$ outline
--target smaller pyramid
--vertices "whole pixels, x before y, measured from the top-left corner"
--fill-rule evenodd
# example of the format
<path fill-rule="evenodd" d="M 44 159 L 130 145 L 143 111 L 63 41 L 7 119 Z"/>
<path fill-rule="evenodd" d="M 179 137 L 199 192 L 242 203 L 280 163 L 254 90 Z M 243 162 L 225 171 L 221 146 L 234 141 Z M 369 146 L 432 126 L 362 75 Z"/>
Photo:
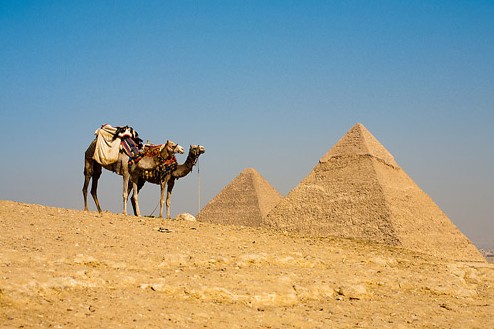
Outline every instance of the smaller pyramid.
<path fill-rule="evenodd" d="M 271 185 L 253 168 L 246 168 L 205 206 L 196 217 L 200 221 L 222 224 L 227 224 L 249 226 L 256 227 L 260 226 L 263 219 L 282 198 L 279 192 Z"/>

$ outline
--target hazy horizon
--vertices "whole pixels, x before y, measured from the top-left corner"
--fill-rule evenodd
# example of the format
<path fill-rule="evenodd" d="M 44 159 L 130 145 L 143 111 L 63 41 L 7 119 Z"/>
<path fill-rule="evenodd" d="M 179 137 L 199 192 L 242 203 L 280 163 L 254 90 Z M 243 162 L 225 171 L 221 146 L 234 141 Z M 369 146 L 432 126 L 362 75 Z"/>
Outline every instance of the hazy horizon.
<path fill-rule="evenodd" d="M 82 195 L 84 152 L 94 136 L 94 131 L 104 123 L 133 126 L 143 139 L 159 144 L 171 138 L 188 150 L 190 144 L 204 145 L 207 151 L 199 160 L 202 207 L 245 168 L 253 167 L 284 196 L 311 171 L 318 161 L 355 123 L 360 122 L 389 150 L 400 166 L 441 208 L 458 228 L 479 247 L 494 247 L 494 128 L 494 3 L 490 1 L 405 2 L 387 1 L 368 2 L 364 1 L 89 1 L 69 3 L 64 1 L 0 1 L 0 113 L 6 146 L 0 168 L 0 199 L 79 209 L 84 209 Z M 172 198 L 172 214 L 198 212 L 197 167 L 192 174 L 177 181 Z M 105 170 L 100 181 L 99 196 L 103 209 L 121 213 L 122 178 Z M 159 202 L 159 187 L 147 183 L 139 199 L 143 215 L 149 215 Z M 185 154 L 178 156 L 179 164 L 187 158 Z"/>

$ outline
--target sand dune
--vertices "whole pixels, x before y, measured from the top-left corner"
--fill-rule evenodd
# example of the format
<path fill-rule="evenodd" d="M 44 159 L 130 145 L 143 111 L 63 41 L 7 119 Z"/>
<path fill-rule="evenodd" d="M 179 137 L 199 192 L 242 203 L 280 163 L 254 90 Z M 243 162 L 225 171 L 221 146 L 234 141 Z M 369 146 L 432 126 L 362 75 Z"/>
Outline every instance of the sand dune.
<path fill-rule="evenodd" d="M 109 213 L 99 214 L 5 201 L 0 201 L 0 328 L 64 327 L 77 328 L 105 327 L 140 328 L 403 328 L 494 328 L 494 265 L 490 263 L 468 263 L 451 261 L 376 243 L 333 238 L 309 238 L 301 235 L 277 233 L 270 230 L 195 222 L 129 217 Z"/>

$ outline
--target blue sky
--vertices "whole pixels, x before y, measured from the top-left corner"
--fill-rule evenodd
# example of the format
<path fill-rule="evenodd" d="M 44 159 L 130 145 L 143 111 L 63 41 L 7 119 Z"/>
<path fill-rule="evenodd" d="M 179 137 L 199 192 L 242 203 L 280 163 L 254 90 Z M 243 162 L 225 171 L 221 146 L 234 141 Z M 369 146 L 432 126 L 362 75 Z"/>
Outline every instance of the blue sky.
<path fill-rule="evenodd" d="M 0 1 L 0 115 L 4 137 L 4 160 L 0 164 L 0 199 L 82 209 L 83 154 L 96 129 L 103 123 L 133 126 L 144 139 L 156 143 L 171 139 L 188 148 L 189 143 L 206 146 L 206 154 L 201 157 L 201 204 L 205 204 L 246 167 L 255 167 L 281 194 L 286 194 L 310 172 L 320 158 L 357 122 L 363 123 L 393 155 L 402 168 L 434 199 L 456 225 L 476 243 L 494 245 L 494 125 L 494 1 L 71 1 Z M 196 171 L 176 183 L 172 204 L 172 215 L 183 212 L 197 213 L 197 175 Z M 100 186 L 100 200 L 104 209 L 121 212 L 121 177 L 104 171 Z M 150 215 L 159 200 L 158 186 L 146 185 L 140 199 L 142 212 Z"/>

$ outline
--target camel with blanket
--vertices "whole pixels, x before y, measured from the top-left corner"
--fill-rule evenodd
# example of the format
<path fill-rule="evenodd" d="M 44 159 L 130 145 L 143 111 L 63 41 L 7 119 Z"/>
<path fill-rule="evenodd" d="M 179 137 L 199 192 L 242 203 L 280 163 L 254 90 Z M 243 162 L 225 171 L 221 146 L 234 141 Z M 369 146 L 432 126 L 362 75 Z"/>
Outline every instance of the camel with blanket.
<path fill-rule="evenodd" d="M 113 127 L 109 125 L 104 125 L 95 132 L 96 137 L 90 144 L 85 153 L 85 162 L 84 173 L 85 179 L 83 188 L 84 206 L 84 211 L 88 211 L 87 194 L 89 183 L 92 178 L 91 194 L 97 208 L 98 212 L 102 212 L 98 199 L 97 194 L 98 181 L 101 175 L 103 168 L 116 173 L 123 177 L 123 214 L 127 215 L 127 203 L 129 192 L 129 182 L 134 190 L 133 199 L 136 205 L 136 212 L 139 217 L 140 214 L 138 203 L 137 183 L 140 170 L 152 170 L 157 167 L 164 161 L 171 159 L 175 153 L 184 153 L 183 147 L 169 140 L 164 144 L 154 146 L 148 146 L 148 150 L 153 149 L 152 153 L 146 153 L 136 131 L 127 126 L 123 127 Z"/>
<path fill-rule="evenodd" d="M 176 180 L 188 175 L 196 164 L 200 155 L 205 153 L 205 148 L 200 145 L 190 145 L 189 152 L 186 161 L 182 164 L 176 164 L 164 167 L 158 167 L 152 171 L 140 170 L 138 177 L 137 191 L 138 193 L 146 182 L 160 185 L 161 190 L 160 207 L 159 217 L 163 217 L 163 206 L 165 202 L 165 187 L 167 187 L 166 204 L 166 218 L 170 219 L 171 194 Z M 134 199 L 132 196 L 131 201 L 135 214 L 137 215 L 136 203 L 134 203 Z M 129 189 L 131 183 L 129 181 Z"/>

